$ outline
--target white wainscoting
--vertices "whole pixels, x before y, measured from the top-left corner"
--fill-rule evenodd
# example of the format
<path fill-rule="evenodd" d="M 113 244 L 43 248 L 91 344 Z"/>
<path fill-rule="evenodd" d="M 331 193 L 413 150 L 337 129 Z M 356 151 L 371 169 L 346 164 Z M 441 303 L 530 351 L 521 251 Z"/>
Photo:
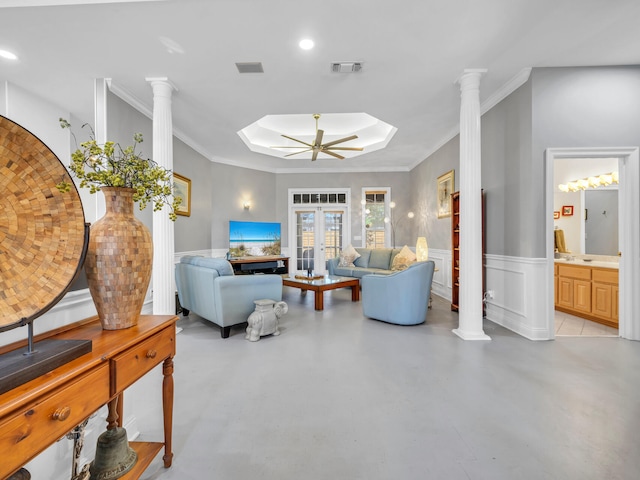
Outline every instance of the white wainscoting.
<path fill-rule="evenodd" d="M 185 256 L 198 256 L 220 258 L 225 258 L 226 256 L 227 250 L 219 249 L 208 249 L 204 250 L 193 251 L 175 252 L 174 255 L 174 264 L 179 263 L 181 258 Z"/>
<path fill-rule="evenodd" d="M 452 276 L 451 267 L 452 259 L 450 250 L 435 249 L 430 247 L 429 250 L 429 260 L 434 261 L 436 270 L 434 273 L 432 284 L 432 293 L 446 299 L 446 300 L 451 301 L 452 295 L 452 287 L 451 282 Z"/>
<path fill-rule="evenodd" d="M 511 257 L 495 255 L 485 255 L 486 278 L 485 291 L 493 290 L 495 298 L 486 300 L 486 318 L 491 321 L 525 337 L 532 340 L 548 340 L 554 338 L 554 318 L 547 319 L 548 303 L 554 300 L 547 298 L 549 285 L 554 280 L 547 277 L 547 260 L 543 258 L 533 258 Z"/>

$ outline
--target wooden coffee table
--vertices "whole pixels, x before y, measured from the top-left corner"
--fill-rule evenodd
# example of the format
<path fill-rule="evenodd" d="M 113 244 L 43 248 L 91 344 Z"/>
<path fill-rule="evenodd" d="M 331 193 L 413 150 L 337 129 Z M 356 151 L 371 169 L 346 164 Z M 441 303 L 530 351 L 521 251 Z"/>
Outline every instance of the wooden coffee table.
<path fill-rule="evenodd" d="M 353 302 L 359 301 L 360 293 L 359 281 L 357 278 L 333 276 L 327 276 L 317 279 L 301 279 L 290 276 L 283 276 L 283 285 L 301 289 L 303 291 L 310 290 L 315 293 L 315 310 L 323 310 L 323 295 L 325 291 L 343 288 L 351 288 Z"/>

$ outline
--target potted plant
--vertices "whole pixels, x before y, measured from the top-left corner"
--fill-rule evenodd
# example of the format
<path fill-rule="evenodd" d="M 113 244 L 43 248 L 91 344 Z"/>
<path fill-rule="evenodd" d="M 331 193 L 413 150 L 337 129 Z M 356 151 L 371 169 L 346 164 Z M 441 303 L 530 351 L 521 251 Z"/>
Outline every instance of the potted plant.
<path fill-rule="evenodd" d="M 101 191 L 105 196 L 106 214 L 91 226 L 89 243 L 84 267 L 90 291 L 104 329 L 109 330 L 126 328 L 136 325 L 139 317 L 150 280 L 153 260 L 153 247 L 151 234 L 145 225 L 133 215 L 133 205 L 136 201 L 142 211 L 151 201 L 155 212 L 169 206 L 169 218 L 175 222 L 176 215 L 175 211 L 182 199 L 172 197 L 172 173 L 152 160 L 142 157 L 136 148 L 144 140 L 139 132 L 133 136 L 134 144 L 123 149 L 119 143 L 108 141 L 101 145 L 97 143 L 93 129 L 89 126 L 91 139 L 80 144 L 71 156 L 70 173 L 78 179 L 80 187 L 89 188 L 91 193 Z M 64 180 L 55 186 L 62 192 L 70 191 L 71 185 Z M 71 129 L 69 122 L 60 117 L 60 124 L 63 129 Z"/>

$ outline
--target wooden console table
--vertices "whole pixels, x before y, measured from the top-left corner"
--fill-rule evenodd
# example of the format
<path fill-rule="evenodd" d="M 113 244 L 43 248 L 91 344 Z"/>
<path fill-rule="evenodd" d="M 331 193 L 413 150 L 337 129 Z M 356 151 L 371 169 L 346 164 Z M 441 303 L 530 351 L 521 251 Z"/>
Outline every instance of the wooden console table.
<path fill-rule="evenodd" d="M 236 274 L 248 273 L 252 273 L 255 271 L 261 271 L 268 270 L 272 273 L 288 273 L 288 267 L 289 257 L 273 256 L 257 256 L 251 257 L 233 258 L 229 260 Z M 279 262 L 282 262 L 282 266 L 279 266 Z"/>
<path fill-rule="evenodd" d="M 137 326 L 123 330 L 105 331 L 95 317 L 37 336 L 35 342 L 44 338 L 61 339 L 87 339 L 92 341 L 92 351 L 54 370 L 0 395 L 0 449 L 2 456 L 0 463 L 0 479 L 8 477 L 107 403 L 116 408 L 119 416 L 117 423 L 122 426 L 123 391 L 156 366 L 163 363 L 162 396 L 163 400 L 164 442 L 130 442 L 131 447 L 138 453 L 137 464 L 122 479 L 137 479 L 164 446 L 164 467 L 170 467 L 172 462 L 173 372 L 173 358 L 175 354 L 175 330 L 176 316 L 142 315 Z M 0 354 L 23 346 L 21 342 L 0 348 Z"/>

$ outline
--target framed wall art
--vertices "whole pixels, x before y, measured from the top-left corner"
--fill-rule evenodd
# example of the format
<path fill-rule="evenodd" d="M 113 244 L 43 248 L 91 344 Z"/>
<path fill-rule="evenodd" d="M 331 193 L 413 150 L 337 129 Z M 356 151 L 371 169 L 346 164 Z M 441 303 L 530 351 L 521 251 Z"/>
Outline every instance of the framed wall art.
<path fill-rule="evenodd" d="M 438 177 L 437 182 L 437 218 L 445 218 L 451 216 L 451 194 L 454 193 L 455 184 L 454 179 L 454 170 L 452 170 Z"/>
<path fill-rule="evenodd" d="M 573 214 L 573 206 L 563 206 L 562 209 L 562 216 L 572 216 Z"/>
<path fill-rule="evenodd" d="M 182 201 L 175 213 L 178 215 L 186 216 L 190 216 L 191 212 L 191 180 L 174 172 L 173 174 L 174 180 L 174 196 L 182 198 Z"/>
<path fill-rule="evenodd" d="M 560 211 L 554 211 L 553 214 L 553 218 L 555 219 L 559 219 L 560 217 Z"/>

